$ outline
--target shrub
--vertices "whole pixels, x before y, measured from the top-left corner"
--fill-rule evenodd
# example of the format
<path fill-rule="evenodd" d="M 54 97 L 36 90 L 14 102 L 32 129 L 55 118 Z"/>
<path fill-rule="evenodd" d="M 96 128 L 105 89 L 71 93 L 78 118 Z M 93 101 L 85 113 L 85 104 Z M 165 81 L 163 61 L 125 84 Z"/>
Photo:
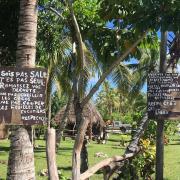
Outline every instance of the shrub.
<path fill-rule="evenodd" d="M 140 152 L 135 158 L 127 162 L 126 162 L 125 166 L 121 169 L 121 173 L 119 175 L 117 179 L 125 179 L 123 180 L 132 179 L 142 179 L 146 180 L 148 179 L 152 179 L 151 177 L 154 172 L 155 162 L 155 145 L 151 143 L 149 139 L 141 139 L 140 142 L 141 151 Z"/>

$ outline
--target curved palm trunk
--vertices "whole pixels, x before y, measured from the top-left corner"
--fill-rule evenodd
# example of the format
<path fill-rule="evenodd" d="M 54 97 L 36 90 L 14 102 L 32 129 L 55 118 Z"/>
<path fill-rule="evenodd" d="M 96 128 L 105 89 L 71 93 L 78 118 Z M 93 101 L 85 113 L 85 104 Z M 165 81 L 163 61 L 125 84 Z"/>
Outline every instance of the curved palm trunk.
<path fill-rule="evenodd" d="M 19 22 L 18 35 L 17 48 L 16 55 L 17 67 L 34 67 L 35 65 L 36 47 L 35 49 L 36 44 L 37 24 L 37 0 L 20 0 L 20 7 Z M 7 175 L 7 179 L 12 180 L 16 180 L 35 179 L 34 160 L 33 147 L 27 132 L 24 128 L 20 128 L 15 132 L 15 136 L 11 136 L 11 150 L 9 154 L 8 171 Z"/>

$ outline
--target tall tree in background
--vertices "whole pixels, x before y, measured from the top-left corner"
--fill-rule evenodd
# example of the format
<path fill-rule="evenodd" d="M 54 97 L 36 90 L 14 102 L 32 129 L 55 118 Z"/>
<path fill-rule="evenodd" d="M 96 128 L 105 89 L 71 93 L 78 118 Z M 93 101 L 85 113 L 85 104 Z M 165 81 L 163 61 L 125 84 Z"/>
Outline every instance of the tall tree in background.
<path fill-rule="evenodd" d="M 37 22 L 37 1 L 21 0 L 20 3 L 18 33 L 17 47 L 16 56 L 16 63 L 17 67 L 35 67 L 36 47 Z M 21 180 L 28 179 L 35 179 L 34 159 L 33 146 L 29 138 L 28 133 L 25 128 L 20 128 L 15 132 L 14 136 L 11 136 L 11 146 L 9 156 L 8 168 L 7 179 L 17 179 Z"/>

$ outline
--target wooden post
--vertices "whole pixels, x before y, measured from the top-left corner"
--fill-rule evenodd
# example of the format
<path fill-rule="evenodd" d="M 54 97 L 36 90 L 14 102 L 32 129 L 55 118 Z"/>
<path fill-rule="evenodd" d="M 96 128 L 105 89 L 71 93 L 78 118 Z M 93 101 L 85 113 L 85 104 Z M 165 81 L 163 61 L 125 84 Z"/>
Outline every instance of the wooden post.
<path fill-rule="evenodd" d="M 57 168 L 56 163 L 56 151 L 55 153 L 56 146 L 55 133 L 55 129 L 51 128 L 48 128 L 47 133 L 47 151 L 48 167 L 48 171 L 49 179 L 52 180 L 59 180 Z"/>
<path fill-rule="evenodd" d="M 163 173 L 164 155 L 164 119 L 157 119 L 156 139 L 156 180 L 163 180 Z M 160 73 L 164 73 L 165 71 L 166 61 L 167 43 L 167 32 L 163 32 L 162 30 L 161 34 L 161 38 L 160 53 L 160 64 L 159 71 Z"/>

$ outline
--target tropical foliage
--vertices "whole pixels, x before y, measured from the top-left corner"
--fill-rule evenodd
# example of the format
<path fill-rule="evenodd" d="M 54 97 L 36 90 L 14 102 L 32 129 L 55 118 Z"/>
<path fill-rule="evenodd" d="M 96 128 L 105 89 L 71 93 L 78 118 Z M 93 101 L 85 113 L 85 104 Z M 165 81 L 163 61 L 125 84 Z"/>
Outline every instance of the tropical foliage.
<path fill-rule="evenodd" d="M 110 87 L 110 86 L 106 81 L 103 85 L 103 89 L 98 93 L 96 100 L 96 105 L 101 113 L 105 121 L 106 120 L 119 120 L 125 123 L 135 123 L 136 121 L 134 118 L 137 113 L 143 113 L 146 109 L 147 100 L 146 99 L 146 95 L 142 93 L 137 93 L 135 97 L 130 94 L 132 93 L 127 90 L 123 93 L 122 89 L 121 91 L 122 86 L 120 89 L 113 87 L 115 88 Z M 141 118 L 140 116 L 139 119 Z"/>
<path fill-rule="evenodd" d="M 130 165 L 123 167 L 122 171 L 124 171 L 118 177 L 118 178 L 127 179 L 133 179 L 131 178 L 140 179 L 151 179 L 152 177 L 152 173 L 153 175 L 155 171 L 154 167 L 155 161 L 155 145 L 150 143 L 152 142 L 148 139 L 141 139 L 140 142 L 140 146 L 142 149 L 142 151 L 132 160 L 131 161 Z"/>
<path fill-rule="evenodd" d="M 75 0 L 77 1 L 63 0 L 59 1 L 55 0 L 40 0 L 38 6 L 39 13 L 37 47 L 37 66 L 48 68 L 47 100 L 47 109 L 50 113 L 49 122 L 56 112 L 70 100 L 73 102 L 75 108 L 76 122 L 78 131 L 73 153 L 73 179 L 80 180 L 80 157 L 82 163 L 86 163 L 87 151 L 84 136 L 86 132 L 87 123 L 82 116 L 83 109 L 104 81 L 102 89 L 98 94 L 96 104 L 105 119 L 120 120 L 124 122 L 131 123 L 134 127 L 138 127 L 139 121 L 142 117 L 146 109 L 146 95 L 140 92 L 145 83 L 149 72 L 158 70 L 159 58 L 159 41 L 157 33 L 159 30 L 164 31 L 173 31 L 175 35 L 180 30 L 179 26 L 180 16 L 179 10 L 180 4 L 179 0 L 158 0 L 154 1 L 150 0 L 129 1 L 119 0 Z M 0 16 L 5 18 L 0 18 L 0 57 L 1 61 L 0 65 L 14 65 L 17 37 L 17 32 L 19 1 L 6 1 L 0 1 L 1 12 Z M 126 178 L 137 176 L 138 177 L 149 178 L 153 172 L 154 158 L 154 148 L 150 146 L 154 143 L 156 123 L 151 121 L 145 134 L 144 138 L 139 144 L 142 148 L 142 153 L 134 160 L 132 160 L 132 166 L 127 169 Z M 95 75 L 99 78 L 96 84 L 89 91 L 88 84 L 90 79 Z M 86 153 L 86 158 L 82 158 L 81 149 Z M 167 131 L 175 129 L 167 124 Z M 170 55 L 175 54 L 170 49 Z M 109 86 L 113 81 L 114 87 Z M 53 93 L 56 89 L 57 93 Z"/>

